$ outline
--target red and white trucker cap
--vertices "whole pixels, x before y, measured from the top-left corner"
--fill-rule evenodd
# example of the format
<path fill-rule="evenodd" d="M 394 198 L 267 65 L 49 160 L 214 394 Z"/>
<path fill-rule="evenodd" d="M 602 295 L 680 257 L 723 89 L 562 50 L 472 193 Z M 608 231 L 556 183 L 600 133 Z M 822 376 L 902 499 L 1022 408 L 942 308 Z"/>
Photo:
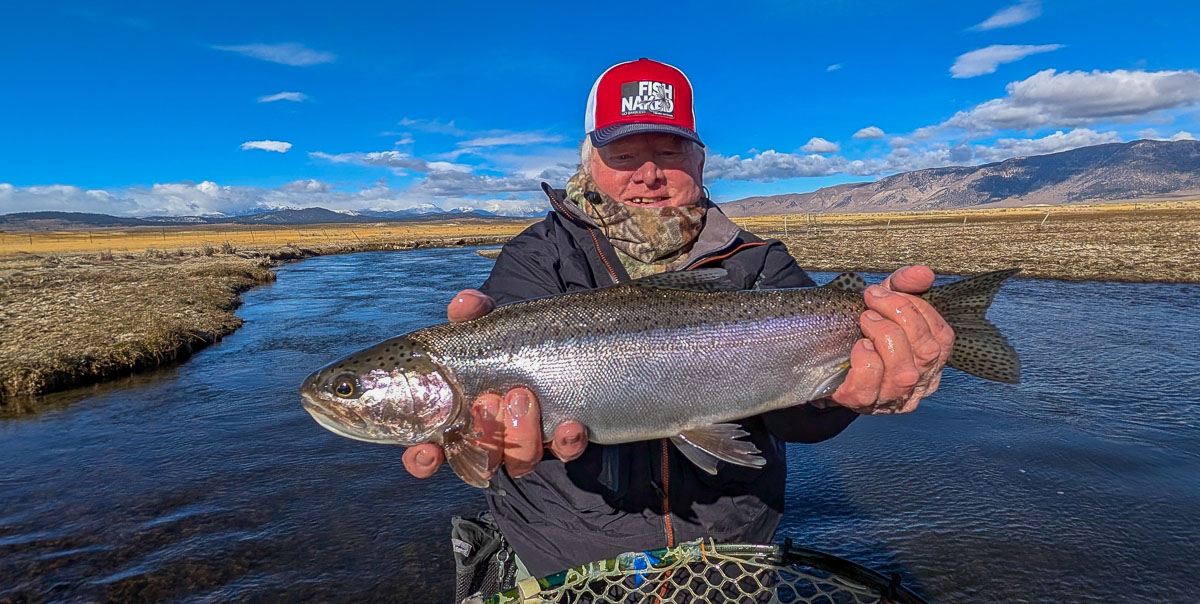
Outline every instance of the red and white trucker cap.
<path fill-rule="evenodd" d="M 595 147 L 601 147 L 627 135 L 646 132 L 658 132 L 675 134 L 703 145 L 696 131 L 692 87 L 686 76 L 678 68 L 642 57 L 638 60 L 618 64 L 607 69 L 595 82 L 589 95 L 585 119 L 585 130 Z"/>

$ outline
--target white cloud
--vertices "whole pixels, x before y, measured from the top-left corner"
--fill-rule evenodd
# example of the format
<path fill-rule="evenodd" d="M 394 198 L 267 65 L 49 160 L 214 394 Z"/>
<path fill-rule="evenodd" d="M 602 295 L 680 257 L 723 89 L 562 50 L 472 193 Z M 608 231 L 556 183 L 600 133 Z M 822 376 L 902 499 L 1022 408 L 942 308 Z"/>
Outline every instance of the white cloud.
<path fill-rule="evenodd" d="M 1030 21 L 1041 15 L 1042 9 L 1040 0 L 1022 0 L 1016 4 L 1002 9 L 984 21 L 970 28 L 972 30 L 983 31 L 1014 26 Z"/>
<path fill-rule="evenodd" d="M 888 141 L 889 146 L 896 148 L 905 147 L 911 145 L 915 142 L 914 140 L 906 137 L 894 137 Z"/>
<path fill-rule="evenodd" d="M 548 205 L 540 190 L 530 194 L 507 193 L 483 199 L 449 197 L 435 198 L 409 190 L 391 190 L 382 179 L 372 186 L 355 192 L 334 192 L 331 185 L 314 180 L 292 182 L 273 189 L 254 187 L 222 186 L 210 181 L 198 183 L 160 183 L 152 186 L 110 190 L 86 190 L 67 185 L 16 187 L 8 183 L 0 183 L 0 213 L 47 211 L 99 212 L 122 216 L 236 215 L 259 211 L 287 208 L 322 207 L 333 210 L 371 210 L 394 211 L 430 203 L 442 209 L 477 208 L 499 214 L 516 215 L 539 211 Z"/>
<path fill-rule="evenodd" d="M 1099 132 L 1084 128 L 1080 128 L 1065 133 L 1060 130 L 1040 138 L 1000 138 L 990 146 L 976 145 L 974 149 L 974 156 L 985 162 L 995 162 L 1014 157 L 1049 154 L 1087 146 L 1107 143 L 1122 142 L 1121 138 L 1115 131 Z"/>
<path fill-rule="evenodd" d="M 260 141 L 248 141 L 241 144 L 240 148 L 244 150 L 256 149 L 261 150 L 281 153 L 285 153 L 292 147 L 292 143 L 288 142 L 268 140 L 262 140 Z"/>
<path fill-rule="evenodd" d="M 1008 84 L 1006 97 L 991 100 L 965 111 L 960 111 L 940 126 L 983 132 L 998 129 L 1030 130 L 1046 126 L 1084 126 L 1104 120 L 1130 120 L 1149 117 L 1163 110 L 1191 107 L 1200 104 L 1200 74 L 1196 71 L 1161 71 L 1155 72 L 1122 70 L 1085 72 L 1081 71 L 1061 72 L 1049 69 L 1041 71 L 1026 79 Z"/>
<path fill-rule="evenodd" d="M 415 142 L 412 136 L 405 135 L 401 139 L 397 140 L 394 144 L 398 146 L 405 145 L 409 145 Z"/>
<path fill-rule="evenodd" d="M 541 180 L 517 175 L 493 176 L 454 171 L 438 171 L 429 173 L 426 178 L 411 187 L 414 192 L 438 197 L 457 197 L 481 195 L 492 195 L 511 192 L 532 192 L 541 190 Z"/>
<path fill-rule="evenodd" d="M 726 157 L 719 154 L 710 154 L 707 158 L 704 170 L 705 181 L 714 181 L 719 179 L 741 181 L 769 182 L 791 178 L 832 175 L 845 170 L 847 166 L 846 159 L 839 157 L 827 157 L 819 155 L 800 155 L 766 150 L 756 155 L 744 159 L 737 155 Z"/>
<path fill-rule="evenodd" d="M 563 140 L 563 136 L 536 133 L 513 132 L 515 133 L 503 133 L 493 136 L 479 137 L 459 142 L 457 146 L 470 148 L 477 147 L 487 147 L 517 145 L 526 145 L 544 143 L 557 143 Z"/>
<path fill-rule="evenodd" d="M 852 138 L 857 139 L 880 139 L 884 138 L 885 134 L 881 128 L 874 126 L 868 126 L 859 130 L 853 134 Z"/>
<path fill-rule="evenodd" d="M 284 101 L 301 102 L 307 100 L 309 97 L 303 93 L 297 92 L 289 92 L 285 91 L 271 95 L 261 96 L 256 100 L 260 103 L 267 103 L 279 101 Z"/>
<path fill-rule="evenodd" d="M 455 136 L 463 136 L 467 133 L 456 126 L 454 121 L 445 122 L 441 122 L 437 120 L 419 119 L 415 119 L 404 117 L 398 123 L 398 125 L 420 131 Z"/>
<path fill-rule="evenodd" d="M 276 63 L 294 66 L 308 66 L 336 61 L 336 55 L 329 52 L 313 50 L 301 44 L 296 43 L 266 44 L 257 43 L 255 44 L 220 46 L 213 46 L 215 49 L 237 53 L 250 57 Z"/>
<path fill-rule="evenodd" d="M 831 72 L 836 71 L 842 69 L 843 65 L 843 64 L 839 63 L 835 63 L 837 64 L 832 64 L 828 66 L 827 66 L 826 70 L 827 72 Z"/>
<path fill-rule="evenodd" d="M 278 188 L 278 190 L 291 193 L 322 193 L 332 191 L 334 187 L 330 184 L 321 182 L 314 179 L 299 180 L 288 183 Z"/>
<path fill-rule="evenodd" d="M 1148 128 L 1143 130 L 1138 131 L 1137 135 L 1139 139 L 1143 139 L 1165 141 L 1192 140 L 1196 140 L 1190 131 L 1180 131 L 1169 137 L 1162 136 L 1155 128 Z"/>
<path fill-rule="evenodd" d="M 800 150 L 809 153 L 836 153 L 840 148 L 838 144 L 819 137 L 812 137 Z"/>
<path fill-rule="evenodd" d="M 965 53 L 959 56 L 950 69 L 953 78 L 969 78 L 996 72 L 998 65 L 1014 62 L 1034 54 L 1049 52 L 1062 48 L 1062 44 L 1048 44 L 1044 45 L 993 45 Z"/>
<path fill-rule="evenodd" d="M 319 151 L 309 153 L 309 158 L 320 159 L 334 163 L 346 163 L 360 165 L 388 167 L 399 170 L 411 170 L 419 172 L 425 172 L 429 170 L 428 163 L 423 159 L 414 157 L 408 154 L 397 151 L 372 152 L 364 153 L 358 152 L 331 154 Z"/>

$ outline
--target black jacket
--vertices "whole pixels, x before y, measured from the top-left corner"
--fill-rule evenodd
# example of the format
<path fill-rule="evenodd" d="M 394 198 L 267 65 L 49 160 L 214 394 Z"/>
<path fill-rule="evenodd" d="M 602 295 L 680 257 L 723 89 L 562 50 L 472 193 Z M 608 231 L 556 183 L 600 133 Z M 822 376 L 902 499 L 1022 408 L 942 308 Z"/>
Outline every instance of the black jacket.
<path fill-rule="evenodd" d="M 717 476 L 709 475 L 692 464 L 666 440 L 617 445 L 621 480 L 616 492 L 602 486 L 598 480 L 607 446 L 590 444 L 581 458 L 565 464 L 547 454 L 534 472 L 515 481 L 502 471 L 494 480 L 506 495 L 488 495 L 489 505 L 504 534 L 533 575 L 540 576 L 624 552 L 658 548 L 701 537 L 712 537 L 720 542 L 771 542 L 784 508 L 784 485 L 787 473 L 784 442 L 818 442 L 840 433 L 857 415 L 839 406 L 822 411 L 804 404 L 740 421 L 768 463 L 760 470 L 722 463 Z M 555 210 L 507 243 L 481 290 L 502 305 L 524 299 L 592 289 L 630 279 L 601 230 L 562 193 L 543 186 Z M 739 228 L 712 205 L 685 268 L 723 267 L 733 281 L 746 289 L 814 286 L 777 239 L 764 241 Z"/>

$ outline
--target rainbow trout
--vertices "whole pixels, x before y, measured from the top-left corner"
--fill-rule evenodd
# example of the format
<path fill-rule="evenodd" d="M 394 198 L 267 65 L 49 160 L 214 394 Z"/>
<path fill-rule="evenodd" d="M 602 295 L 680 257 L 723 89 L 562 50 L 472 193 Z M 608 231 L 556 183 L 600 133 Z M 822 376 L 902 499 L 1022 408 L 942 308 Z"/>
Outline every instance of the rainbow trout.
<path fill-rule="evenodd" d="M 866 307 L 861 294 L 867 283 L 857 275 L 844 273 L 825 286 L 816 288 L 734 291 L 721 268 L 665 273 L 590 291 L 529 300 L 502 306 L 474 321 L 434 325 L 380 343 L 325 366 L 308 377 L 300 388 L 304 405 L 319 424 L 339 435 L 368 442 L 403 445 L 433 442 L 443 446 L 449 465 L 467 483 L 486 488 L 487 454 L 468 440 L 476 435 L 469 404 L 482 392 L 502 393 L 519 384 L 530 388 L 539 399 L 545 435 L 566 420 L 576 420 L 587 426 L 589 440 L 603 445 L 668 437 L 695 464 L 713 474 L 719 461 L 754 467 L 764 463 L 755 446 L 738 438 L 747 434 L 731 421 L 829 396 L 845 378 L 852 346 L 862 335 L 857 320 Z M 1015 269 L 984 274 L 933 288 L 923 296 L 956 331 L 956 341 L 948 365 L 988 380 L 1017 383 L 1020 367 L 1015 351 L 984 314 L 1003 281 L 1020 270 Z"/>

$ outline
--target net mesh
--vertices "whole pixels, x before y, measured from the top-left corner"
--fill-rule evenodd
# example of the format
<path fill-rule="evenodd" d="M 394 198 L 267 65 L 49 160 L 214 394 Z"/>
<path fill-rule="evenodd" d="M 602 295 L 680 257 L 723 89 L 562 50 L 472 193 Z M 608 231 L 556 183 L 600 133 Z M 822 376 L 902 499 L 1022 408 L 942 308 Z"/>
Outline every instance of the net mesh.
<path fill-rule="evenodd" d="M 591 563 L 543 578 L 523 580 L 516 588 L 482 600 L 484 604 L 531 603 L 664 603 L 737 602 L 770 604 L 777 603 L 819 603 L 828 604 L 894 602 L 924 602 L 898 583 L 898 576 L 890 579 L 848 561 L 811 550 L 792 550 L 791 546 L 716 544 L 709 540 L 698 540 L 659 550 L 621 554 L 615 558 Z"/>

